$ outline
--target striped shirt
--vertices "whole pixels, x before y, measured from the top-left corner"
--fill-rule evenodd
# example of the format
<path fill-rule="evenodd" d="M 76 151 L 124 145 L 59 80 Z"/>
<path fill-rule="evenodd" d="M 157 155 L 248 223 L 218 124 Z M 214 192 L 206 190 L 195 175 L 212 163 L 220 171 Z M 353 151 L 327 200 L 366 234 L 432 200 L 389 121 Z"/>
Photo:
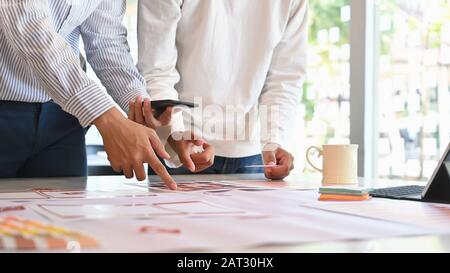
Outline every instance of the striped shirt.
<path fill-rule="evenodd" d="M 63 108 L 62 109 L 78 118 L 82 126 L 88 126 L 94 120 L 115 105 L 113 99 L 127 112 L 128 102 L 138 96 L 147 96 L 144 80 L 137 70 L 129 53 L 126 29 L 122 23 L 126 5 L 126 0 L 0 0 L 0 100 L 43 103 L 52 100 Z M 80 66 L 79 37 L 83 39 L 87 60 L 109 94 L 88 77 Z"/>

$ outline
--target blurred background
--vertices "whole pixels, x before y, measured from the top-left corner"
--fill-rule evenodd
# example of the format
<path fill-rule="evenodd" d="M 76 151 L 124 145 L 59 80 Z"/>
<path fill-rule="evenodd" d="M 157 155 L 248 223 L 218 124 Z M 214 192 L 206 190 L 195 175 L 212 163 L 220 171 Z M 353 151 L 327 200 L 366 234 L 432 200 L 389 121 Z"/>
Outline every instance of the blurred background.
<path fill-rule="evenodd" d="M 425 181 L 431 174 L 438 160 L 450 141 L 450 0 L 310 0 L 309 65 L 308 77 L 305 83 L 299 111 L 303 120 L 299 120 L 295 129 L 300 143 L 293 146 L 293 153 L 300 162 L 304 162 L 304 146 L 355 142 L 351 135 L 351 126 L 361 126 L 355 122 L 363 113 L 350 111 L 352 104 L 367 105 L 368 101 L 363 101 L 360 96 L 351 98 L 351 66 L 355 65 L 352 58 L 352 47 L 361 47 L 366 58 L 373 60 L 373 68 L 363 72 L 363 77 L 373 78 L 373 86 L 367 90 L 360 90 L 373 99 L 372 109 L 376 122 L 364 126 L 364 132 L 371 135 L 375 140 L 370 142 L 372 152 L 369 159 L 374 161 L 370 171 L 371 175 L 384 178 L 420 180 Z M 90 165 L 101 165 L 108 164 L 105 153 L 101 152 L 102 139 L 94 127 L 88 131 L 87 140 Z M 137 39 L 136 34 L 137 0 L 127 0 L 127 13 L 123 21 L 128 29 L 131 52 L 135 60 L 137 56 Z M 355 5 L 356 1 L 365 2 L 365 15 L 372 14 L 366 21 L 370 27 L 366 27 L 363 33 L 355 33 L 351 43 L 351 29 L 357 28 L 360 21 L 352 21 L 352 14 L 358 14 L 360 5 Z M 370 50 L 362 43 L 365 36 L 373 38 L 374 43 L 369 45 Z M 303 168 L 297 164 L 296 173 L 313 171 L 307 167 Z M 95 78 L 95 74 L 89 69 L 88 73 Z M 361 46 L 357 39 L 361 35 Z"/>

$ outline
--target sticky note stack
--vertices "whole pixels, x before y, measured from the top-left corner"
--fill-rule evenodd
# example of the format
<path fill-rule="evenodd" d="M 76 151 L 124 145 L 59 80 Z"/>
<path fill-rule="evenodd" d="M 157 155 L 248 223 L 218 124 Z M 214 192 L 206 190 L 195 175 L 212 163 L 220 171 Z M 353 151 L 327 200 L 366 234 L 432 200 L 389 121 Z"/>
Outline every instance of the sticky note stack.
<path fill-rule="evenodd" d="M 96 247 L 99 245 L 98 241 L 93 238 L 71 230 L 33 220 L 28 220 L 10 216 L 10 217 L 0 218 L 0 250 L 55 250 L 59 249 L 64 250 L 69 249 L 70 244 L 76 243 L 81 249 L 84 248 Z"/>
<path fill-rule="evenodd" d="M 318 189 L 320 194 L 319 200 L 324 201 L 362 201 L 370 199 L 369 193 L 370 189 L 366 188 L 361 188 L 353 187 L 349 188 L 341 187 L 322 187 Z"/>

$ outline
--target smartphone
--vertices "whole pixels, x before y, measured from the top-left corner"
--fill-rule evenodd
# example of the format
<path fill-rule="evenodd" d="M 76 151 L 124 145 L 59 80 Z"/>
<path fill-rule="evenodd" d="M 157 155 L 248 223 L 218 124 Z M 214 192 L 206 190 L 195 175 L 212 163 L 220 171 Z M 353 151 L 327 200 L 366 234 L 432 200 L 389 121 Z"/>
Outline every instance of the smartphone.
<path fill-rule="evenodd" d="M 182 106 L 191 108 L 198 107 L 198 105 L 194 103 L 190 102 L 175 100 L 153 100 L 155 101 L 151 101 L 151 105 L 153 110 L 154 110 L 154 117 L 158 117 L 164 112 L 167 107 Z"/>

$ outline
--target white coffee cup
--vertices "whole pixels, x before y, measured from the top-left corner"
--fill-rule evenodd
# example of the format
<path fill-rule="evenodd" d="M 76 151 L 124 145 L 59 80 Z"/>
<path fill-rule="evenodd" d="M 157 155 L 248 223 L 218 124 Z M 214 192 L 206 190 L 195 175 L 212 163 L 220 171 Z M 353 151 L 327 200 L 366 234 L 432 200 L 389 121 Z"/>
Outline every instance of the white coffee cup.
<path fill-rule="evenodd" d="M 357 172 L 358 166 L 357 160 L 358 154 L 358 145 L 354 144 L 344 144 L 342 145 L 323 145 L 322 149 L 315 146 L 309 147 L 306 152 L 306 158 L 309 164 L 316 170 L 322 173 L 322 184 L 357 184 L 358 182 Z M 318 157 L 322 156 L 323 169 L 318 168 L 310 161 L 309 156 L 311 150 L 316 149 L 319 152 Z"/>

